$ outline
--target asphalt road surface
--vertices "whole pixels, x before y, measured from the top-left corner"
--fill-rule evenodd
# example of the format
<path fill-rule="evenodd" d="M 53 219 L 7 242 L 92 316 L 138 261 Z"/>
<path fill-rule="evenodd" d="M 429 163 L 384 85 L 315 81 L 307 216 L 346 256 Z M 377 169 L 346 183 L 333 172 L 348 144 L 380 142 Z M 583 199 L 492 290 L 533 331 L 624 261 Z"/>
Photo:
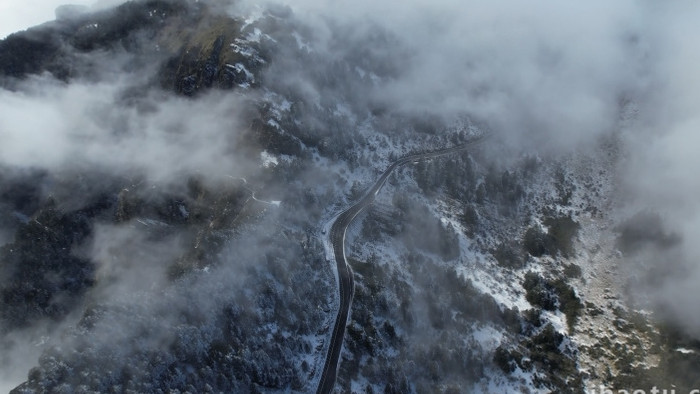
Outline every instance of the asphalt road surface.
<path fill-rule="evenodd" d="M 332 225 L 328 236 L 334 252 L 334 257 L 337 267 L 339 284 L 340 306 L 336 317 L 324 366 L 317 390 L 319 394 L 330 393 L 333 389 L 336 380 L 340 353 L 342 348 L 348 316 L 354 293 L 354 281 L 353 272 L 347 261 L 345 253 L 345 239 L 347 229 L 355 217 L 374 201 L 375 197 L 381 189 L 392 172 L 398 167 L 411 162 L 416 162 L 435 158 L 466 150 L 470 146 L 483 140 L 485 136 L 480 136 L 466 143 L 450 148 L 429 152 L 408 155 L 395 161 L 386 169 L 375 183 L 359 201 L 341 213 Z"/>

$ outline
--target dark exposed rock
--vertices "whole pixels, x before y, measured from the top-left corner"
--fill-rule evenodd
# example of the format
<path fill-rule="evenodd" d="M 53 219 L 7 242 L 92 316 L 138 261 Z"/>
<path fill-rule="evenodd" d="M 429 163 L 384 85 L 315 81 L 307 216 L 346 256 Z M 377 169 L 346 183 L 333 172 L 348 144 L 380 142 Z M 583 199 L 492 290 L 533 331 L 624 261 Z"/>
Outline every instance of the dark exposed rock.
<path fill-rule="evenodd" d="M 62 80 L 68 80 L 90 70 L 90 64 L 85 64 L 80 53 L 111 49 L 124 49 L 128 52 L 136 52 L 147 46 L 161 28 L 176 16 L 183 14 L 188 8 L 185 1 L 162 1 L 132 1 L 110 10 L 89 14 L 71 13 L 70 17 L 62 17 L 55 21 L 14 34 L 0 41 L 0 75 L 12 78 L 23 78 L 30 74 L 39 74 L 45 71 Z M 12 80 L 5 80 L 2 85 L 10 88 Z"/>
<path fill-rule="evenodd" d="M 61 19 L 14 34 L 0 41 L 0 85 L 11 89 L 16 81 L 32 74 L 49 73 L 58 79 L 66 81 L 77 77 L 84 78 L 100 72 L 101 64 L 83 54 L 110 51 L 132 55 L 132 59 L 123 64 L 124 71 L 140 73 L 147 68 L 161 63 L 156 79 L 163 87 L 191 97 L 203 89 L 216 88 L 229 89 L 245 85 L 256 85 L 257 79 L 254 75 L 260 66 L 261 56 L 252 59 L 235 51 L 229 46 L 243 34 L 240 30 L 240 24 L 233 19 L 212 14 L 207 5 L 179 0 L 153 0 L 149 1 L 131 1 L 113 9 L 94 13 L 71 12 L 72 8 L 60 8 Z M 256 43 L 246 43 L 244 49 L 258 53 L 262 52 Z"/>

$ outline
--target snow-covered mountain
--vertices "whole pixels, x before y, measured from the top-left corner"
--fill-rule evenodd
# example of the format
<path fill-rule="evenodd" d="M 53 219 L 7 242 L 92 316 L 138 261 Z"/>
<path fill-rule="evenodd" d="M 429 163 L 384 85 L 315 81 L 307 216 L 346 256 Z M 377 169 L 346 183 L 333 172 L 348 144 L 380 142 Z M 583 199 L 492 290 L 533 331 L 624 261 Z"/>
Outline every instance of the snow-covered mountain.
<path fill-rule="evenodd" d="M 494 4 L 410 1 L 406 6 L 385 2 L 281 4 L 175 0 L 138 0 L 98 12 L 62 12 L 59 19 L 0 40 L 0 357 L 0 387 L 15 392 L 315 392 L 323 367 L 339 301 L 336 266 L 329 249 L 328 228 L 335 216 L 360 198 L 392 162 L 406 155 L 459 145 L 483 134 L 490 138 L 461 152 L 401 166 L 347 231 L 346 250 L 356 286 L 340 359 L 336 392 L 586 392 L 609 389 L 700 388 L 697 307 L 692 301 L 699 275 L 692 242 L 697 214 L 693 179 L 692 138 L 684 139 L 694 123 L 693 94 L 682 88 L 689 54 L 676 58 L 665 52 L 665 42 L 696 54 L 683 35 L 658 24 L 664 17 L 687 29 L 698 6 L 604 5 L 602 1 L 570 8 L 552 4 L 526 8 L 506 0 Z M 671 69 L 679 73 L 669 80 L 659 77 Z"/>

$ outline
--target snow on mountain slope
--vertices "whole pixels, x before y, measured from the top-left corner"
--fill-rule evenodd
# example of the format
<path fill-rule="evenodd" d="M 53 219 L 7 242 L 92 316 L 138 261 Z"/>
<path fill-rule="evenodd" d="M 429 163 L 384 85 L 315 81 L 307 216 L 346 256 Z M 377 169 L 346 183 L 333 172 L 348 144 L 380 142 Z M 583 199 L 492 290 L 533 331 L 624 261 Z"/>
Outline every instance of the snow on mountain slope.
<path fill-rule="evenodd" d="M 591 387 L 675 384 L 689 388 L 698 353 L 698 344 L 630 295 L 630 281 L 646 279 L 631 264 L 636 249 L 654 251 L 660 259 L 681 242 L 657 214 L 626 204 L 623 179 L 635 161 L 636 133 L 648 107 L 636 85 L 615 71 L 647 43 L 624 12 L 595 19 L 604 57 L 586 56 L 580 41 L 571 29 L 535 12 L 506 12 L 484 5 L 475 16 L 449 2 L 412 2 L 406 13 L 335 18 L 313 14 L 314 6 L 261 6 L 183 1 L 134 1 L 116 10 L 55 23 L 1 42 L 2 97 L 36 110 L 24 122 L 0 123 L 10 142 L 45 151 L 44 155 L 3 155 L 0 159 L 0 242 L 0 265 L 2 366 L 20 359 L 23 347 L 38 344 L 39 359 L 22 359 L 22 364 L 35 366 L 14 379 L 17 393 L 46 391 L 225 392 L 313 392 L 321 372 L 338 303 L 337 275 L 326 235 L 334 217 L 360 198 L 393 161 L 408 154 L 455 146 L 485 132 L 492 137 L 466 151 L 404 165 L 392 174 L 372 205 L 348 230 L 347 251 L 355 275 L 356 291 L 342 350 L 336 392 L 581 392 Z M 31 121 L 41 121 L 63 144 L 32 144 L 20 136 L 38 132 Z M 42 110 L 77 100 L 103 104 L 53 112 L 50 123 Z M 472 24 L 446 20 L 442 26 L 437 10 L 448 10 Z M 522 30 L 503 29 L 488 35 L 490 21 L 502 25 L 502 18 Z M 556 12 L 583 28 L 591 16 Z"/>

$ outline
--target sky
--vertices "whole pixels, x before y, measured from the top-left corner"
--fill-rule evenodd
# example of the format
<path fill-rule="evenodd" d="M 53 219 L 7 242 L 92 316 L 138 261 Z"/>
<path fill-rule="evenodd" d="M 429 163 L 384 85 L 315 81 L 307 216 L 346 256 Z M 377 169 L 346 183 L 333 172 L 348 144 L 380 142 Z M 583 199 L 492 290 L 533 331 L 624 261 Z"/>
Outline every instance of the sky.
<path fill-rule="evenodd" d="M 16 0 L 3 0 L 0 4 L 0 37 L 5 37 L 14 32 L 20 31 L 32 26 L 55 19 L 55 10 L 59 5 L 66 4 L 66 0 L 39 0 L 31 2 Z M 73 0 L 70 4 L 88 5 L 92 5 L 95 0 Z"/>
<path fill-rule="evenodd" d="M 0 38 L 3 38 L 12 33 L 55 19 L 55 10 L 58 6 L 66 4 L 89 6 L 93 6 L 116 2 L 117 0 L 112 1 L 108 0 L 38 0 L 30 2 L 18 0 L 2 0 L 0 3 Z"/>

